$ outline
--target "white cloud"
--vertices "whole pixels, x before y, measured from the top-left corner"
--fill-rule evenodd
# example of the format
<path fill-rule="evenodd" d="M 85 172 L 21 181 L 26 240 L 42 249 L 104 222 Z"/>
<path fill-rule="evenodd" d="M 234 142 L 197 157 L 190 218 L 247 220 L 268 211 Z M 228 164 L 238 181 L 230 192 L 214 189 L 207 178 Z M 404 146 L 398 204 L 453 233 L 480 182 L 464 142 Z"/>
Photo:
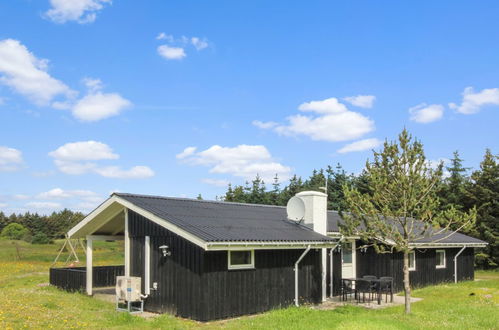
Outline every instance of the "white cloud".
<path fill-rule="evenodd" d="M 479 92 L 474 92 L 473 87 L 468 87 L 464 89 L 463 94 L 463 99 L 461 105 L 458 105 L 454 103 L 449 103 L 449 107 L 455 110 L 460 113 L 465 114 L 473 114 L 479 112 L 483 106 L 492 105 L 499 105 L 499 88 L 484 89 Z"/>
<path fill-rule="evenodd" d="M 197 37 L 192 37 L 191 40 L 192 45 L 199 51 L 204 49 L 208 47 L 209 45 L 206 39 L 201 39 Z"/>
<path fill-rule="evenodd" d="M 443 105 L 434 104 L 428 105 L 425 103 L 423 103 L 409 109 L 410 117 L 411 120 L 420 123 L 428 123 L 436 121 L 443 117 L 444 109 Z"/>
<path fill-rule="evenodd" d="M 194 154 L 197 149 L 196 147 L 188 147 L 184 149 L 182 153 L 177 154 L 176 157 L 178 159 L 183 159 L 193 154 Z"/>
<path fill-rule="evenodd" d="M 288 117 L 288 125 L 283 125 L 275 127 L 275 131 L 283 135 L 303 135 L 307 136 L 313 140 L 334 142 L 350 140 L 358 138 L 374 130 L 374 122 L 368 118 L 356 112 L 347 111 L 342 113 L 316 117 L 297 115 Z"/>
<path fill-rule="evenodd" d="M 219 187 L 224 187 L 228 186 L 229 182 L 228 180 L 218 179 L 206 178 L 201 180 L 203 183 Z"/>
<path fill-rule="evenodd" d="M 140 179 L 154 176 L 154 171 L 146 166 L 135 166 L 127 170 L 125 170 L 118 166 L 101 166 L 95 161 L 119 159 L 119 155 L 114 153 L 112 149 L 107 145 L 103 143 L 95 141 L 82 141 L 80 142 L 68 143 L 49 153 L 50 156 L 54 158 L 54 163 L 61 172 L 72 175 L 79 175 L 89 173 L 94 173 L 104 177 L 113 178 Z"/>
<path fill-rule="evenodd" d="M 51 8 L 44 14 L 55 23 L 64 23 L 68 21 L 75 21 L 81 24 L 95 22 L 97 12 L 103 9 L 103 4 L 111 4 L 111 0 L 50 0 Z"/>
<path fill-rule="evenodd" d="M 374 121 L 359 113 L 351 111 L 334 97 L 320 101 L 314 101 L 303 103 L 297 108 L 301 111 L 314 112 L 316 115 L 294 115 L 287 117 L 288 124 L 279 124 L 272 122 L 253 121 L 253 125 L 265 129 L 271 129 L 279 134 L 288 136 L 303 135 L 307 136 L 313 140 L 334 142 L 350 140 L 358 138 L 374 130 Z"/>
<path fill-rule="evenodd" d="M 194 47 L 198 52 L 209 47 L 209 43 L 206 38 L 192 37 L 181 36 L 180 38 L 176 38 L 172 35 L 169 35 L 161 31 L 156 38 L 158 40 L 163 40 L 167 43 L 159 46 L 158 45 L 157 51 L 159 55 L 168 60 L 181 60 L 187 56 L 186 50 L 190 46 Z"/>
<path fill-rule="evenodd" d="M 169 60 L 179 60 L 187 56 L 183 48 L 179 47 L 173 47 L 166 45 L 160 45 L 157 49 L 159 55 Z"/>
<path fill-rule="evenodd" d="M 86 77 L 82 79 L 83 84 L 85 85 L 90 92 L 95 92 L 100 90 L 103 88 L 103 84 L 101 80 L 97 78 Z"/>
<path fill-rule="evenodd" d="M 0 203 L 0 208 L 5 208 L 9 205 L 7 203 Z"/>
<path fill-rule="evenodd" d="M 346 112 L 348 110 L 346 106 L 339 102 L 337 98 L 332 97 L 321 101 L 314 101 L 303 103 L 297 108 L 301 111 L 314 112 L 320 114 L 330 114 Z"/>
<path fill-rule="evenodd" d="M 117 166 L 107 166 L 105 167 L 101 167 L 95 168 L 95 172 L 102 176 L 110 178 L 133 179 L 139 179 L 148 178 L 154 176 L 155 174 L 153 170 L 146 166 L 135 166 L 127 170 L 124 170 Z"/>
<path fill-rule="evenodd" d="M 33 102 L 38 105 L 48 105 L 56 96 L 65 95 L 66 97 L 74 95 L 74 92 L 62 82 L 50 76 L 47 71 L 48 67 L 48 61 L 43 59 L 38 59 L 23 45 L 19 41 L 11 39 L 0 40 L 0 82 L 8 86 L 17 92 L 27 97 Z"/>
<path fill-rule="evenodd" d="M 95 92 L 87 95 L 78 101 L 76 103 L 72 108 L 72 112 L 75 117 L 83 121 L 87 121 L 88 122 L 101 120 L 113 116 L 117 115 L 127 108 L 131 106 L 131 102 L 120 95 L 116 93 L 107 93 Z"/>
<path fill-rule="evenodd" d="M 53 202 L 30 202 L 25 204 L 26 207 L 36 209 L 44 209 L 42 210 L 51 209 L 61 209 L 62 207 L 63 206 L 59 203 Z"/>
<path fill-rule="evenodd" d="M 4 146 L 0 146 L 0 172 L 5 171 L 13 171 L 17 170 L 21 167 L 23 163 L 22 152 L 16 149 Z"/>
<path fill-rule="evenodd" d="M 29 195 L 21 194 L 15 194 L 17 195 L 13 195 L 13 198 L 17 200 L 26 200 L 30 198 L 30 196 Z"/>
<path fill-rule="evenodd" d="M 287 179 L 292 169 L 275 161 L 270 153 L 265 146 L 259 145 L 241 145 L 234 147 L 222 147 L 217 144 L 205 150 L 198 152 L 191 152 L 181 158 L 186 163 L 190 165 L 198 165 L 210 167 L 209 173 L 227 174 L 248 179 L 254 178 L 257 174 L 265 180 L 270 181 L 277 173 L 282 180 Z M 180 155 L 185 155 L 185 150 Z"/>
<path fill-rule="evenodd" d="M 349 103 L 355 106 L 363 108 L 372 108 L 373 105 L 376 98 L 375 96 L 371 95 L 356 95 L 358 96 L 345 97 L 344 100 Z"/>
<path fill-rule="evenodd" d="M 87 190 L 64 190 L 60 188 L 55 188 L 48 191 L 40 193 L 37 196 L 38 199 L 60 199 L 79 198 L 83 198 L 87 200 L 95 200 L 97 196 L 95 192 Z"/>
<path fill-rule="evenodd" d="M 377 147 L 383 143 L 379 140 L 375 138 L 369 138 L 371 139 L 366 139 L 357 141 L 346 145 L 340 149 L 339 148 L 338 153 L 343 153 L 356 152 L 368 150 L 372 150 L 372 149 Z"/>
<path fill-rule="evenodd" d="M 156 38 L 158 40 L 167 40 L 169 42 L 174 42 L 174 39 L 172 35 L 168 35 L 163 32 L 161 32 L 161 34 L 160 32 Z"/>
<path fill-rule="evenodd" d="M 36 58 L 26 47 L 16 40 L 7 39 L 0 41 L 0 83 L 8 86 L 18 93 L 25 96 L 38 106 L 51 106 L 56 109 L 71 110 L 73 115 L 83 121 L 95 121 L 107 118 L 118 114 L 131 105 L 130 101 L 115 93 L 101 93 L 102 83 L 99 79 L 86 78 L 83 80 L 88 90 L 87 95 L 76 101 L 77 92 L 72 90 L 62 82 L 50 76 L 47 71 L 49 61 Z"/>
<path fill-rule="evenodd" d="M 271 121 L 267 122 L 263 122 L 258 120 L 255 120 L 251 123 L 255 126 L 262 129 L 271 129 L 279 125 L 278 123 Z"/>
<path fill-rule="evenodd" d="M 118 159 L 119 155 L 115 154 L 111 148 L 107 145 L 103 143 L 95 141 L 83 141 L 81 142 L 67 143 L 55 150 L 49 153 L 49 157 L 50 156 L 58 160 L 65 161 L 97 160 L 108 159 Z"/>
<path fill-rule="evenodd" d="M 6 101 L 5 102 L 5 98 L 0 97 L 0 106 L 4 105 Z"/>

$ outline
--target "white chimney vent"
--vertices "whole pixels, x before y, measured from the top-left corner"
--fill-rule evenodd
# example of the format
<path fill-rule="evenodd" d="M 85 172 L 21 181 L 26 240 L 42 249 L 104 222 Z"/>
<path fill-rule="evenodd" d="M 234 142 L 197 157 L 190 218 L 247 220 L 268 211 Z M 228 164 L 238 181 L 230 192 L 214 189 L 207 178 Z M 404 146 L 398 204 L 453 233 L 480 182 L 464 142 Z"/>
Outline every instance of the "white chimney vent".
<path fill-rule="evenodd" d="M 314 191 L 305 191 L 299 193 L 294 197 L 290 199 L 291 203 L 291 200 L 296 197 L 302 200 L 304 204 L 304 217 L 303 215 L 304 224 L 310 226 L 314 231 L 323 235 L 327 235 L 327 196 L 325 193 Z M 293 202 L 293 206 L 294 205 L 299 203 Z M 289 216 L 289 209 L 288 214 Z"/>

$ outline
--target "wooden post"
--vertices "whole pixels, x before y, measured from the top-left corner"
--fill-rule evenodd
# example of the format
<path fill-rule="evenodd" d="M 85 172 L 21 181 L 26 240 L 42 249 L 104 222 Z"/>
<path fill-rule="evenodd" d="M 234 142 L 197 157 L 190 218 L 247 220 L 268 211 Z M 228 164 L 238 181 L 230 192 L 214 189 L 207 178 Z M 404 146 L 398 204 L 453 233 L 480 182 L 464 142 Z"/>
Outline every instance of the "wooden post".
<path fill-rule="evenodd" d="M 150 257 L 151 259 L 150 252 L 151 245 L 150 240 L 150 236 L 145 236 L 144 257 L 144 265 L 145 269 L 144 270 L 144 291 L 146 295 L 150 294 Z"/>
<path fill-rule="evenodd" d="M 88 295 L 92 295 L 93 277 L 93 267 L 92 263 L 93 255 L 93 243 L 92 239 L 90 235 L 87 236 L 86 255 L 86 291 Z"/>

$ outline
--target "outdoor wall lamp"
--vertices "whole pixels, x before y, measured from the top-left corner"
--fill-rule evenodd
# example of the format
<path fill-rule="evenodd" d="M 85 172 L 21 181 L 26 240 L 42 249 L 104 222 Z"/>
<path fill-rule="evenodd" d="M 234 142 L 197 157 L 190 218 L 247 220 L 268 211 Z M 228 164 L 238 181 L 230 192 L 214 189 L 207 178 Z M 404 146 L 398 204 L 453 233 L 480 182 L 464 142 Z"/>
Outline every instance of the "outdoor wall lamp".
<path fill-rule="evenodd" d="M 360 250 L 362 253 L 366 253 L 367 249 L 367 247 L 361 247 Z"/>
<path fill-rule="evenodd" d="M 169 247 L 167 245 L 163 245 L 159 247 L 159 248 L 163 255 L 163 257 L 171 256 L 171 251 L 168 250 Z"/>

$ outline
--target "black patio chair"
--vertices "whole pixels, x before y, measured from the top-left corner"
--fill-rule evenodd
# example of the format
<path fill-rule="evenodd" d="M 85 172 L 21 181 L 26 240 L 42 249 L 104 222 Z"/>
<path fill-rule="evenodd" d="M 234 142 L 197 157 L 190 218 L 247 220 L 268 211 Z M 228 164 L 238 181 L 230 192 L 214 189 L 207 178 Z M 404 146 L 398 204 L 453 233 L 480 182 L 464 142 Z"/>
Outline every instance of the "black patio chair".
<path fill-rule="evenodd" d="M 385 295 L 385 301 L 387 304 L 388 299 L 387 298 L 389 293 L 391 298 L 391 302 L 393 302 L 393 277 L 380 277 L 380 279 L 379 286 L 380 284 L 379 292 L 382 296 L 383 292 Z"/>
<path fill-rule="evenodd" d="M 377 294 L 378 290 L 378 283 L 376 282 L 370 282 L 370 286 L 369 297 L 370 300 Z M 377 277 L 372 275 L 364 275 L 362 278 L 366 280 L 377 280 Z"/>
<path fill-rule="evenodd" d="M 357 302 L 360 303 L 361 297 L 361 293 L 362 295 L 362 301 L 365 302 L 366 292 L 368 295 L 368 303 L 369 301 L 369 295 L 371 291 L 371 284 L 370 280 L 366 279 L 360 279 L 356 281 L 355 292 L 356 290 L 357 299 L 358 297 Z"/>
<path fill-rule="evenodd" d="M 346 301 L 349 295 L 354 294 L 356 299 L 356 293 L 354 289 L 353 288 L 352 281 L 348 279 L 342 279 L 341 286 L 341 290 L 342 300 L 345 301 Z"/>

